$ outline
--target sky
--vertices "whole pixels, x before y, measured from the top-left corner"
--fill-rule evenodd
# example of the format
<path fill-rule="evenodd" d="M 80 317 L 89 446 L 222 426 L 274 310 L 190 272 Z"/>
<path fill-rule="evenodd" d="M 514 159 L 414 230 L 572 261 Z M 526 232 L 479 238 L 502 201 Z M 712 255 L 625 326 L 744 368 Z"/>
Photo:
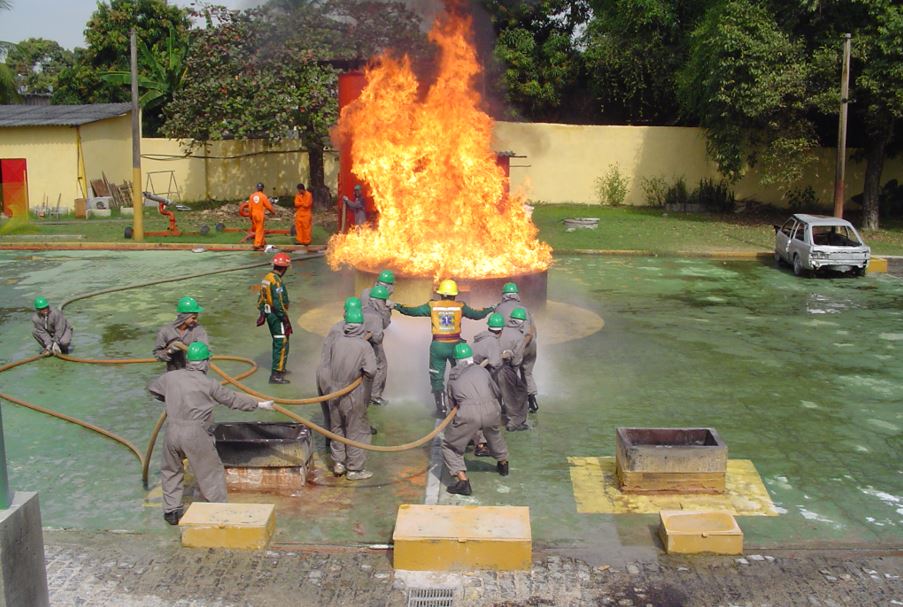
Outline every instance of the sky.
<path fill-rule="evenodd" d="M 96 7 L 98 0 L 11 0 L 12 10 L 0 11 L 0 41 L 16 43 L 29 38 L 43 38 L 56 41 L 63 47 L 71 50 L 77 46 L 86 47 L 83 34 L 86 23 Z M 231 8 L 243 8 L 250 4 L 247 0 L 216 0 L 215 4 L 219 4 Z M 193 0 L 169 0 L 170 4 L 186 7 L 191 4 Z"/>

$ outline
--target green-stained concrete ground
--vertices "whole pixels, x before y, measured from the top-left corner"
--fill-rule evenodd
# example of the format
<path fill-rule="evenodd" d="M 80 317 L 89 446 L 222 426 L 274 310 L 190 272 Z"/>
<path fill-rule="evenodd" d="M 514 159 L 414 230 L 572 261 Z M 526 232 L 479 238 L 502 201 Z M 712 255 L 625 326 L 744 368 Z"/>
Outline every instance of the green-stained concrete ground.
<path fill-rule="evenodd" d="M 715 426 L 728 444 L 731 458 L 752 459 L 782 516 L 741 518 L 747 545 L 761 548 L 842 546 L 900 548 L 903 537 L 903 413 L 898 402 L 903 376 L 898 360 L 903 334 L 903 281 L 882 274 L 858 279 L 801 279 L 761 263 L 647 258 L 563 257 L 550 272 L 549 298 L 588 309 L 605 319 L 604 330 L 565 343 L 542 346 L 537 370 L 541 407 L 533 431 L 509 434 L 511 477 L 499 478 L 488 460 L 468 457 L 476 495 L 465 503 L 529 505 L 536 545 L 566 549 L 592 560 L 616 550 L 626 559 L 655 553 L 654 515 L 577 514 L 567 457 L 613 455 L 616 426 Z M 3 402 L 3 418 L 12 487 L 39 491 L 45 526 L 89 530 L 112 529 L 171 535 L 154 496 L 141 488 L 139 463 L 125 449 L 80 429 Z M 172 319 L 174 303 L 182 294 L 195 295 L 208 310 L 202 317 L 216 353 L 250 356 L 263 367 L 248 383 L 256 388 L 292 397 L 311 395 L 321 336 L 298 329 L 293 337 L 289 367 L 293 385 L 272 389 L 266 382 L 270 342 L 265 329 L 255 327 L 255 296 L 251 291 L 263 270 L 249 270 L 107 295 L 75 303 L 66 312 L 75 327 L 76 356 L 117 358 L 149 355 L 157 326 Z M 252 253 L 2 253 L 0 292 L 0 360 L 9 361 L 33 354 L 37 348 L 30 336 L 30 301 L 40 292 L 54 303 L 86 291 L 264 260 Z M 324 476 L 300 498 L 279 498 L 278 544 L 383 543 L 390 539 L 397 504 L 424 501 L 430 450 L 426 447 L 398 456 L 372 455 L 368 465 L 377 475 L 359 486 Z M 96 422 L 144 446 L 160 407 L 143 392 L 154 366 L 110 368 L 43 360 L 0 375 L 0 390 Z M 428 432 L 426 366 L 427 320 L 400 319 L 393 324 L 387 342 L 391 366 L 387 408 L 371 410 L 380 443 L 403 443 Z M 318 260 L 296 264 L 287 278 L 295 317 L 310 308 L 340 302 L 350 282 Z M 219 410 L 217 420 L 274 418 Z M 319 419 L 319 406 L 301 410 Z M 441 492 L 443 503 L 457 502 Z M 237 500 L 268 499 L 245 495 Z M 150 471 L 156 480 L 156 457 Z"/>

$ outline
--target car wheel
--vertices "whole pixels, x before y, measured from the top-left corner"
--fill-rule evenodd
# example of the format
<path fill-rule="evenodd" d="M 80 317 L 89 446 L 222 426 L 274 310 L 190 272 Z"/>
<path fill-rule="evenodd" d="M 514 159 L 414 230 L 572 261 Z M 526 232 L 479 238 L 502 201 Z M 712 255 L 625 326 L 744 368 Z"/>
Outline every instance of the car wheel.
<path fill-rule="evenodd" d="M 854 267 L 850 272 L 851 275 L 855 277 L 859 277 L 863 276 L 866 272 L 866 269 L 863 267 Z"/>
<path fill-rule="evenodd" d="M 793 271 L 796 276 L 804 276 L 805 271 L 800 261 L 799 255 L 794 255 L 793 260 Z"/>

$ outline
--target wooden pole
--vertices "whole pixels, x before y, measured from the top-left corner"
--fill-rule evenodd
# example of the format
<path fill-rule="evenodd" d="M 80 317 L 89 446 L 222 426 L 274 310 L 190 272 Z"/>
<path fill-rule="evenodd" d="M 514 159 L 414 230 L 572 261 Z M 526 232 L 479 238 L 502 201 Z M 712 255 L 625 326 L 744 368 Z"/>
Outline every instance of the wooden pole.
<path fill-rule="evenodd" d="M 844 203 L 847 123 L 850 65 L 851 41 L 851 34 L 847 33 L 844 36 L 842 72 L 841 77 L 841 91 L 840 110 L 836 154 L 834 200 L 834 217 L 843 218 Z"/>
<path fill-rule="evenodd" d="M 132 154 L 132 198 L 134 211 L 133 216 L 133 241 L 140 242 L 144 241 L 143 218 L 143 196 L 141 187 L 140 126 L 140 112 L 138 102 L 137 48 L 136 39 L 136 30 L 132 28 L 130 34 L 131 99 Z"/>

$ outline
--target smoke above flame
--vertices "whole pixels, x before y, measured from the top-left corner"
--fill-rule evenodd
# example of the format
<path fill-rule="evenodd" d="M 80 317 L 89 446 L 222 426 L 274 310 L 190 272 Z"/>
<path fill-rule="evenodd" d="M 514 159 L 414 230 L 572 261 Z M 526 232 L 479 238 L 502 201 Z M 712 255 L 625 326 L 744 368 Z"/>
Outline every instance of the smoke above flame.
<path fill-rule="evenodd" d="M 337 134 L 344 141 L 351 141 L 352 172 L 364 185 L 380 215 L 376 227 L 369 224 L 332 237 L 326 254 L 334 270 L 346 265 L 368 269 L 390 268 L 410 276 L 473 278 L 503 277 L 545 270 L 552 262 L 551 246 L 538 240 L 536 228 L 523 208 L 523 197 L 506 194 L 504 173 L 491 146 L 493 120 L 480 109 L 480 97 L 473 85 L 481 70 L 471 38 L 471 20 L 466 16 L 446 12 L 437 19 L 428 37 L 440 49 L 437 75 L 424 96 L 419 93 L 420 86 L 407 56 L 399 59 L 383 54 L 366 69 L 367 85 L 358 99 L 342 110 Z"/>

